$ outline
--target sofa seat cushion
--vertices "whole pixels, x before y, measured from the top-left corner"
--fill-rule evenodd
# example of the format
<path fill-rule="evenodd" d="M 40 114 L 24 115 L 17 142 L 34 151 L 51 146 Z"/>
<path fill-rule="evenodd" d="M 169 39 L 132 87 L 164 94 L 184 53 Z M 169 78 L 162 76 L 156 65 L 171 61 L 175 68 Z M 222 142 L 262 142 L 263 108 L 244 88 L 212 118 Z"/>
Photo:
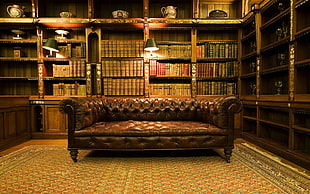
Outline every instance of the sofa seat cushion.
<path fill-rule="evenodd" d="M 176 136 L 199 135 L 227 135 L 227 131 L 219 128 L 213 125 L 201 122 L 193 121 L 142 121 L 128 120 L 126 121 L 121 121 L 99 122 L 94 124 L 81 130 L 75 131 L 75 136 L 83 137 L 90 136 L 119 136 L 136 137 L 159 136 Z"/>

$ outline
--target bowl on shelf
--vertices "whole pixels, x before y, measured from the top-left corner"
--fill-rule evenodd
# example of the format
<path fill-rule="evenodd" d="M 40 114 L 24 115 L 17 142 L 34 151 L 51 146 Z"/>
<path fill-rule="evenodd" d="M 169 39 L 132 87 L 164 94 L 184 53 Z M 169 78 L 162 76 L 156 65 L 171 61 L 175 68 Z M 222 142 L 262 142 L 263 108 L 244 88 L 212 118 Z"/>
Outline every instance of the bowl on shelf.
<path fill-rule="evenodd" d="M 116 10 L 112 12 L 113 18 L 128 18 L 129 13 L 127 11 L 123 10 Z"/>
<path fill-rule="evenodd" d="M 63 11 L 59 13 L 60 17 L 63 18 L 70 18 L 74 15 L 70 12 L 68 11 Z"/>

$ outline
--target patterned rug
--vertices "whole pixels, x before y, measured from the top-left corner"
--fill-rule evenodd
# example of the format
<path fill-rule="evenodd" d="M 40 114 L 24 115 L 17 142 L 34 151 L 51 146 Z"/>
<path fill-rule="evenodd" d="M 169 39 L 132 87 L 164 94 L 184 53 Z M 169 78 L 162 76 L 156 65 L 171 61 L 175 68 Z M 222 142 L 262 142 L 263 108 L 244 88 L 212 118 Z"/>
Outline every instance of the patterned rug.
<path fill-rule="evenodd" d="M 290 166 L 283 164 L 276 158 L 246 143 L 236 144 L 231 163 L 227 163 L 215 151 L 193 152 L 176 151 L 148 152 L 113 152 L 91 151 L 80 151 L 78 163 L 73 163 L 65 146 L 29 146 L 0 158 L 0 193 L 125 193 L 290 193 L 310 193 L 310 180 L 307 174 Z"/>

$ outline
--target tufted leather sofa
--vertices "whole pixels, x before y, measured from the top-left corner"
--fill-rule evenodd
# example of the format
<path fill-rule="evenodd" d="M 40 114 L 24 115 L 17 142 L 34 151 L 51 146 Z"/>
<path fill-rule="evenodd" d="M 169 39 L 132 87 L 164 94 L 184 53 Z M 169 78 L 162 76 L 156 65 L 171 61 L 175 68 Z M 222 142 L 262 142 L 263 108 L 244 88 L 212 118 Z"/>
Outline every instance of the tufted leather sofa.
<path fill-rule="evenodd" d="M 60 112 L 68 114 L 68 149 L 74 162 L 77 162 L 78 149 L 105 150 L 143 150 L 174 149 L 207 149 L 224 148 L 225 159 L 229 163 L 234 145 L 234 114 L 241 111 L 242 105 L 239 98 L 232 96 L 213 99 L 191 98 L 101 98 L 79 97 L 72 97 L 61 100 L 60 105 Z"/>

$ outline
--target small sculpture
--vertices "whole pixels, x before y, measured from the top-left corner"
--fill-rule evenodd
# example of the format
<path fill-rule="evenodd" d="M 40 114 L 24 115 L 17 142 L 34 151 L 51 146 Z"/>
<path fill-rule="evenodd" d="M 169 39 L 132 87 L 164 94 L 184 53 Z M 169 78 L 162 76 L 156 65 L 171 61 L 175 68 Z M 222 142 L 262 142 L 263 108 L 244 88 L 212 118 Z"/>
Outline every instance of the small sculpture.
<path fill-rule="evenodd" d="M 18 18 L 25 17 L 24 12 L 25 8 L 26 7 L 22 6 L 16 4 L 11 5 L 7 6 L 7 13 L 8 13 L 10 17 L 14 18 Z"/>
<path fill-rule="evenodd" d="M 279 11 L 283 11 L 285 8 L 285 4 L 283 2 L 279 2 L 277 7 Z"/>
<path fill-rule="evenodd" d="M 171 6 L 165 6 L 167 7 L 162 7 L 161 9 L 162 15 L 166 18 L 176 18 L 177 14 L 177 10 L 176 12 L 177 7 Z"/>
<path fill-rule="evenodd" d="M 250 83 L 251 95 L 255 95 L 256 93 L 256 88 L 257 88 L 255 83 Z"/>
<path fill-rule="evenodd" d="M 283 38 L 283 29 L 281 28 L 277 28 L 276 31 L 276 40 L 279 40 Z"/>
<path fill-rule="evenodd" d="M 276 81 L 275 84 L 276 89 L 277 93 L 277 95 L 280 95 L 281 89 L 281 88 L 283 85 L 282 81 Z"/>
<path fill-rule="evenodd" d="M 212 10 L 211 12 L 210 10 L 209 17 L 212 18 L 224 18 L 228 17 L 228 15 L 225 11 L 221 10 Z"/>
<path fill-rule="evenodd" d="M 285 53 L 278 53 L 277 56 L 277 58 L 279 66 L 285 65 L 286 56 Z"/>
<path fill-rule="evenodd" d="M 124 18 L 128 18 L 129 13 L 127 11 L 123 10 L 116 10 L 112 12 L 113 19 L 114 18 L 118 18 L 123 19 Z"/>
<path fill-rule="evenodd" d="M 70 12 L 68 11 L 63 11 L 59 13 L 60 17 L 63 18 L 70 18 L 74 15 Z"/>
<path fill-rule="evenodd" d="M 256 62 L 251 62 L 249 66 L 250 67 L 250 71 L 251 73 L 256 72 Z"/>

